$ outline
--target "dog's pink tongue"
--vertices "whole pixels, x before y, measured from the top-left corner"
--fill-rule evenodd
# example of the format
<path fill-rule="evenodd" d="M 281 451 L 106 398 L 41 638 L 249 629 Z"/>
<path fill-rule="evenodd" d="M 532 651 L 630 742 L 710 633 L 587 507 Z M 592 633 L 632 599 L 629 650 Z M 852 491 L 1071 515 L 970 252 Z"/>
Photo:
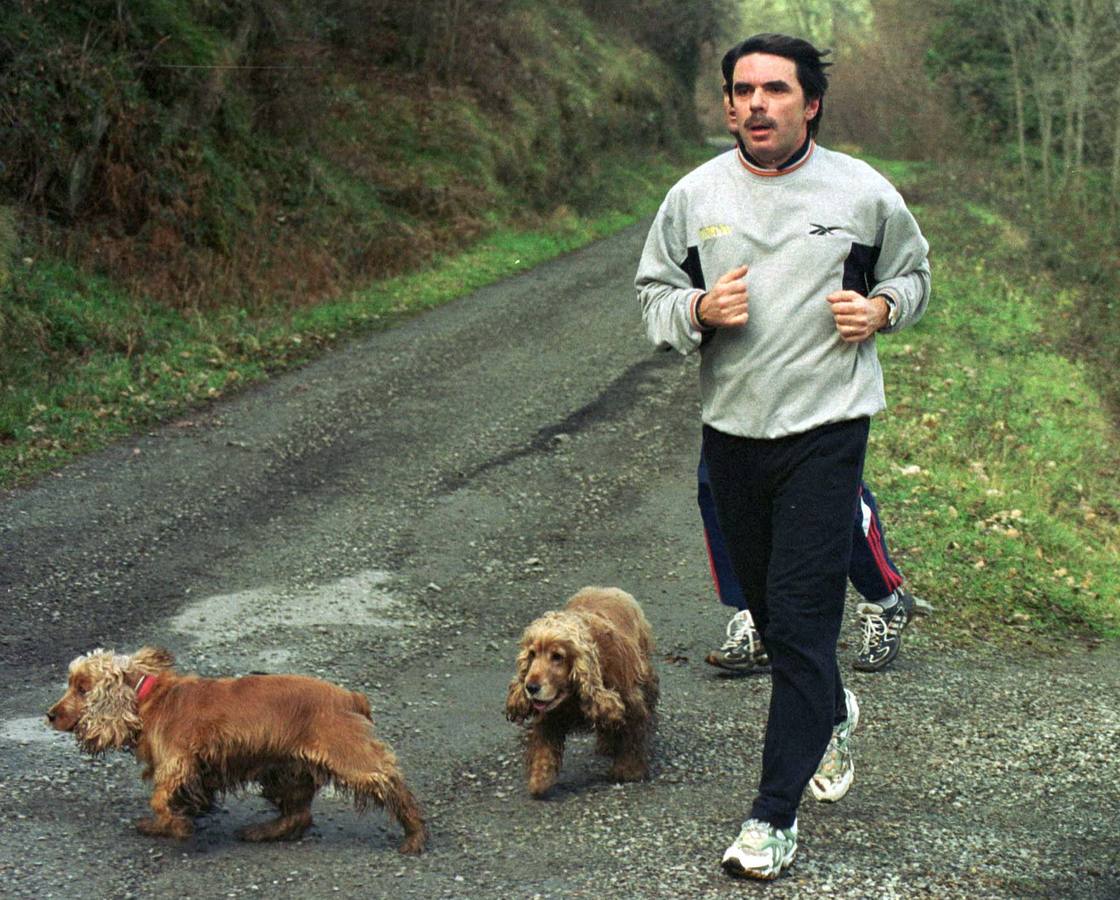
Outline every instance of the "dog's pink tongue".
<path fill-rule="evenodd" d="M 544 711 L 549 705 L 547 702 L 539 701 L 533 701 L 533 705 L 534 709 L 538 712 Z"/>

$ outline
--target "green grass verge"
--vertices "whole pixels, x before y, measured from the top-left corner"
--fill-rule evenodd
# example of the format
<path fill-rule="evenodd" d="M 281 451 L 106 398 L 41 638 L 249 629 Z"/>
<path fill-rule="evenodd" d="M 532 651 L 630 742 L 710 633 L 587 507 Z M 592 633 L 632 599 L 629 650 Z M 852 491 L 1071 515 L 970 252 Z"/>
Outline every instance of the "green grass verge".
<path fill-rule="evenodd" d="M 1033 270 L 1022 233 L 996 213 L 959 197 L 917 208 L 916 213 L 931 244 L 935 289 L 927 315 L 910 331 L 878 342 L 888 385 L 889 411 L 876 419 L 867 467 L 869 481 L 883 502 L 884 514 L 907 577 L 956 627 L 983 637 L 1022 631 L 1040 638 L 1061 629 L 1108 636 L 1120 636 L 1120 504 L 1115 487 L 1120 469 L 1120 452 L 1113 423 L 1085 365 L 1063 354 L 1064 324 L 1077 300 L 1076 290 L 1056 288 L 1047 275 Z"/>
<path fill-rule="evenodd" d="M 608 211 L 593 218 L 581 218 L 563 209 L 533 229 L 502 227 L 462 252 L 416 272 L 377 282 L 339 299 L 311 307 L 280 310 L 252 316 L 242 310 L 178 312 L 154 302 L 127 296 L 107 281 L 56 262 L 17 263 L 13 276 L 0 286 L 0 487 L 24 482 L 115 439 L 177 415 L 317 355 L 339 340 L 388 327 L 396 321 L 528 268 L 618 230 L 653 212 L 683 164 L 653 157 L 640 167 L 618 161 Z"/>

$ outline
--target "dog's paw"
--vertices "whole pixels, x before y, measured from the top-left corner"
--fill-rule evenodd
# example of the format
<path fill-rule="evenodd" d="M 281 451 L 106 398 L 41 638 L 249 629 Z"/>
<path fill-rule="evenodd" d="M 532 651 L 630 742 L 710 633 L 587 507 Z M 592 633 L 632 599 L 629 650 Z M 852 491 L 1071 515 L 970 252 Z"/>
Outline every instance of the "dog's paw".
<path fill-rule="evenodd" d="M 645 762 L 636 760 L 616 761 L 610 771 L 610 777 L 614 780 L 620 782 L 632 782 L 645 780 L 649 773 L 649 767 Z"/>
<path fill-rule="evenodd" d="M 153 818 L 141 818 L 135 823 L 138 831 L 143 834 L 150 836 L 169 837 L 181 840 L 190 837 L 194 830 L 193 825 L 188 819 L 180 818 L 159 819 Z"/>
<path fill-rule="evenodd" d="M 549 775 L 530 778 L 528 782 L 528 791 L 534 798 L 539 799 L 545 798 L 556 782 L 556 777 L 554 773 Z"/>
<path fill-rule="evenodd" d="M 260 824 L 241 828 L 235 833 L 238 839 L 248 842 L 262 842 L 289 841 L 297 840 L 311 827 L 312 819 L 309 812 L 304 811 L 290 816 L 285 816 Z"/>
<path fill-rule="evenodd" d="M 398 847 L 398 852 L 407 855 L 419 855 L 425 850 L 426 835 L 422 832 L 410 835 L 407 835 Z"/>

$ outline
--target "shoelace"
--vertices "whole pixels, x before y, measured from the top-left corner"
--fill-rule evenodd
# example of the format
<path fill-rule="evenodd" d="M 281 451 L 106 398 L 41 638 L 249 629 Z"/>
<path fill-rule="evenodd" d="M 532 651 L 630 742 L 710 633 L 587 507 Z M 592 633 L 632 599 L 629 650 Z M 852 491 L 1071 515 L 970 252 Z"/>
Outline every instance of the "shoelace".
<path fill-rule="evenodd" d="M 822 774 L 829 778 L 844 770 L 844 758 L 849 752 L 846 746 L 842 749 L 841 743 L 846 743 L 846 739 L 850 737 L 853 719 L 853 711 L 851 703 L 848 703 L 848 719 L 839 725 L 834 727 L 829 743 L 818 767 L 818 774 Z M 846 695 L 851 692 L 845 691 Z"/>
<path fill-rule="evenodd" d="M 873 614 L 865 612 L 861 609 L 860 613 L 863 632 L 860 654 L 865 654 L 869 652 L 873 643 L 877 647 L 887 635 L 887 624 L 883 614 Z"/>
<path fill-rule="evenodd" d="M 841 755 L 839 751 L 839 746 L 838 735 L 834 732 L 820 764 L 818 767 L 818 773 L 831 777 L 836 771 L 842 769 Z"/>
<path fill-rule="evenodd" d="M 772 833 L 768 825 L 758 820 L 750 820 L 741 831 L 739 838 L 740 841 L 746 840 L 755 846 L 764 847 L 779 843 L 778 835 Z"/>
<path fill-rule="evenodd" d="M 755 653 L 755 631 L 752 621 L 745 616 L 737 621 L 734 617 L 728 626 L 728 636 L 721 649 L 726 650 L 732 649 L 746 640 L 748 644 L 748 654 L 753 657 Z"/>

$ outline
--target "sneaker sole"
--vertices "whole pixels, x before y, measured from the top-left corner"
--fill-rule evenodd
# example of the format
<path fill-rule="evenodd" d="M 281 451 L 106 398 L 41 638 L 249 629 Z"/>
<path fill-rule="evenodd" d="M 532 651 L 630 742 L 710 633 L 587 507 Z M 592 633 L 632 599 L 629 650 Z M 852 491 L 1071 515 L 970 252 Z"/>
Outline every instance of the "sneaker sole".
<path fill-rule="evenodd" d="M 733 672 L 743 674 L 761 674 L 768 673 L 772 670 L 770 664 L 760 665 L 753 663 L 736 664 L 728 663 L 722 660 L 714 653 L 709 653 L 705 658 L 706 663 L 724 671 Z"/>
<path fill-rule="evenodd" d="M 895 648 L 893 653 L 889 654 L 882 661 L 874 663 L 869 662 L 865 663 L 857 659 L 852 664 L 852 668 L 856 671 L 866 673 L 872 673 L 880 671 L 885 668 L 897 658 L 901 649 L 901 638 L 899 643 Z"/>
<path fill-rule="evenodd" d="M 810 784 L 810 788 L 815 800 L 822 803 L 834 803 L 843 799 L 849 791 L 854 779 L 854 773 L 839 785 L 835 786 L 831 792 L 818 791 L 818 790 L 811 780 Z"/>
<path fill-rule="evenodd" d="M 771 881 L 777 879 L 785 869 L 791 865 L 797 853 L 797 846 L 787 857 L 783 859 L 776 870 L 762 870 L 746 868 L 737 858 L 732 857 L 723 860 L 720 866 L 730 875 L 740 878 L 748 878 L 756 880 Z"/>

